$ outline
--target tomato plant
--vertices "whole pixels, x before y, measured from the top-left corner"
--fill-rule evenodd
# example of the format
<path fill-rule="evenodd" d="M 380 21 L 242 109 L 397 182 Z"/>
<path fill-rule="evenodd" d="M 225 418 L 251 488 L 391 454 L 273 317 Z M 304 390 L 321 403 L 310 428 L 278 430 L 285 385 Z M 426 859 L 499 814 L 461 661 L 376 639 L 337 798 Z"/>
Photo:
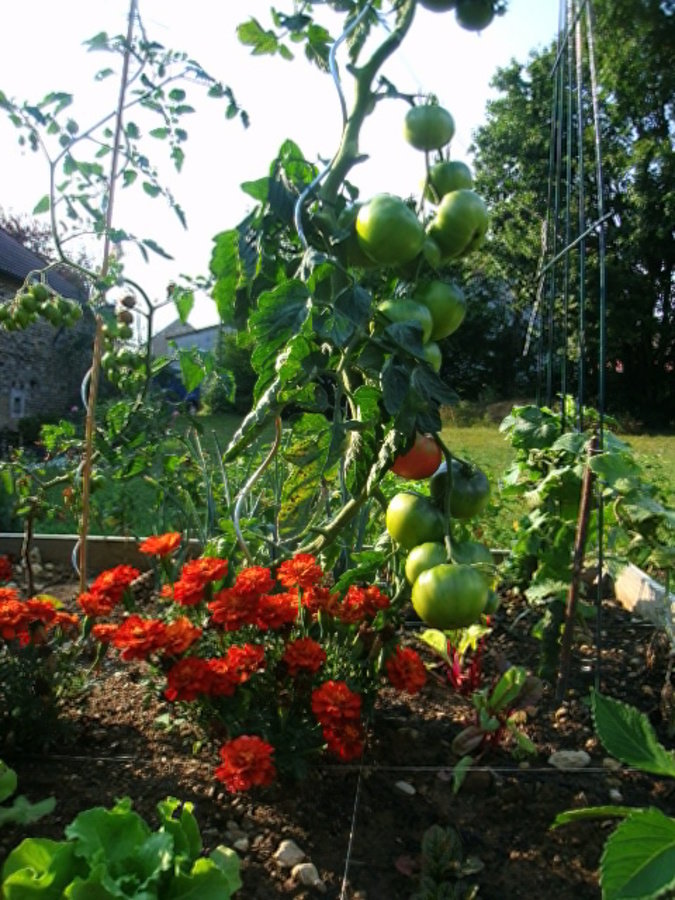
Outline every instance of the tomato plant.
<path fill-rule="evenodd" d="M 455 122 L 449 111 L 436 104 L 427 104 L 412 107 L 406 114 L 404 122 L 404 137 L 416 150 L 429 151 L 442 148 L 451 141 L 455 131 Z"/>
<path fill-rule="evenodd" d="M 387 194 L 381 194 L 374 197 L 360 208 L 356 220 L 356 230 L 361 248 L 375 262 L 387 265 L 401 265 L 412 260 L 420 253 L 425 239 L 423 227 L 412 209 L 401 198 Z"/>
<path fill-rule="evenodd" d="M 428 309 L 431 315 L 433 325 L 430 335 L 430 340 L 437 341 L 443 339 L 456 331 L 460 326 L 466 314 L 466 299 L 464 293 L 458 285 L 440 280 L 420 283 L 413 298 Z"/>
<path fill-rule="evenodd" d="M 417 434 L 412 448 L 405 453 L 397 457 L 392 467 L 392 472 L 406 479 L 425 479 L 434 474 L 440 465 L 443 457 L 442 450 L 432 435 Z"/>
<path fill-rule="evenodd" d="M 484 610 L 488 599 L 488 584 L 483 575 L 470 565 L 462 564 L 443 563 L 421 572 L 413 584 L 412 593 L 412 605 L 419 617 L 429 626 L 443 630 L 449 630 L 465 627 L 477 621 Z"/>
<path fill-rule="evenodd" d="M 405 574 L 408 582 L 413 585 L 421 573 L 436 566 L 447 562 L 447 552 L 444 544 L 437 542 L 425 542 L 411 549 L 406 559 L 405 566 Z"/>
<path fill-rule="evenodd" d="M 444 530 L 444 521 L 440 510 L 431 503 L 429 499 L 420 494 L 411 492 L 400 492 L 391 499 L 386 510 L 386 528 L 390 536 L 405 549 L 409 550 L 421 543 L 430 542 L 438 542 L 443 538 Z"/>
<path fill-rule="evenodd" d="M 488 502 L 490 491 L 490 486 L 488 478 L 482 470 L 476 466 L 453 458 L 451 466 L 451 481 L 449 503 L 450 515 L 455 518 L 464 520 L 472 518 L 482 512 Z M 444 508 L 447 488 L 447 466 L 441 466 L 440 470 L 432 477 L 430 484 L 430 492 L 434 501 L 440 508 Z"/>

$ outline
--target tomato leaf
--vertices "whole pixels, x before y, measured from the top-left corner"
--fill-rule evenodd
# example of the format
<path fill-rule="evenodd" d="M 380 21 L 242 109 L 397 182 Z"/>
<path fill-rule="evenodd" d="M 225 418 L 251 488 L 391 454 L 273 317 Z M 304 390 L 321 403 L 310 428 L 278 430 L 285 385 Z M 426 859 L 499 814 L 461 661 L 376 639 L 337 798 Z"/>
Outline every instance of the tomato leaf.
<path fill-rule="evenodd" d="M 600 879 L 604 900 L 619 900 L 623 898 L 637 897 L 647 900 L 664 896 L 675 887 L 675 819 L 669 818 L 656 808 L 651 808 L 634 812 L 620 824 L 606 842 L 600 865 Z"/>

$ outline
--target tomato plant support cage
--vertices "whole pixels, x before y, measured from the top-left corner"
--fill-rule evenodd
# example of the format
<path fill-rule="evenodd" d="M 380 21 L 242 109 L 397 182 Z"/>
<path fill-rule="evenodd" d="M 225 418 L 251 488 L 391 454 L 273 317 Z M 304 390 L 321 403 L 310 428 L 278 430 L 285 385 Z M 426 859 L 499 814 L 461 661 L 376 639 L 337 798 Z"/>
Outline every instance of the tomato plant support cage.
<path fill-rule="evenodd" d="M 537 373 L 536 403 L 551 408 L 556 400 L 555 387 L 559 388 L 562 434 L 567 430 L 584 431 L 584 406 L 588 389 L 586 370 L 588 366 L 587 321 L 590 304 L 594 302 L 598 323 L 595 401 L 598 415 L 596 428 L 599 453 L 603 451 L 605 420 L 606 306 L 606 230 L 614 212 L 605 210 L 602 142 L 592 0 L 560 0 L 556 56 L 551 71 L 552 92 L 546 217 L 543 230 L 541 264 L 536 277 L 537 294 L 523 354 L 529 353 L 532 335 L 536 332 Z M 600 688 L 601 619 L 604 560 L 604 519 L 602 494 L 597 491 L 597 544 L 598 574 L 595 601 L 595 688 Z M 571 335 L 570 300 L 576 291 L 578 298 L 578 339 L 574 422 L 568 422 L 567 399 L 571 392 L 569 348 Z M 587 266 L 587 240 L 597 235 L 597 284 L 591 294 Z M 593 141 L 593 165 L 587 165 L 588 148 L 583 141 L 589 101 Z M 592 194 L 587 191 L 587 181 L 592 172 Z M 576 228 L 573 217 L 575 203 L 577 207 Z M 556 384 L 556 357 L 559 364 Z"/>

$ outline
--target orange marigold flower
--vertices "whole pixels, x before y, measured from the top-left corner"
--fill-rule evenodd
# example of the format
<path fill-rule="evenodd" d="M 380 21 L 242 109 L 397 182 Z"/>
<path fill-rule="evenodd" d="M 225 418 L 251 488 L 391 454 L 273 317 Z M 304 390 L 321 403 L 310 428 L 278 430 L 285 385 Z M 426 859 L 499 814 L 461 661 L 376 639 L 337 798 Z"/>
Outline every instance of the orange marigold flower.
<path fill-rule="evenodd" d="M 216 768 L 214 774 L 216 779 L 223 782 L 229 792 L 245 791 L 254 786 L 265 786 L 271 784 L 277 775 L 273 760 L 274 747 L 256 736 L 243 735 L 225 744 L 220 748 L 221 765 Z"/>
<path fill-rule="evenodd" d="M 111 643 L 119 625 L 112 623 L 100 623 L 94 625 L 92 628 L 91 633 L 94 638 L 100 642 L 106 644 Z"/>
<path fill-rule="evenodd" d="M 314 673 L 318 671 L 326 660 L 326 653 L 319 643 L 310 638 L 300 638 L 288 644 L 283 655 L 283 660 L 286 664 L 290 675 L 294 676 L 302 670 Z"/>
<path fill-rule="evenodd" d="M 235 580 L 234 590 L 242 596 L 249 597 L 258 596 L 266 593 L 273 589 L 274 583 L 269 569 L 261 566 L 251 566 L 239 572 Z"/>
<path fill-rule="evenodd" d="M 309 554 L 298 553 L 292 559 L 282 562 L 277 571 L 277 580 L 283 586 L 289 588 L 293 587 L 308 588 L 317 584 L 322 578 L 324 573 L 316 561 L 315 557 Z"/>
<path fill-rule="evenodd" d="M 199 639 L 202 633 L 202 629 L 192 624 L 187 617 L 182 616 L 166 625 L 164 641 L 162 648 L 163 653 L 169 656 L 176 656 L 183 653 Z"/>
<path fill-rule="evenodd" d="M 118 627 L 112 639 L 113 646 L 122 651 L 121 656 L 123 660 L 145 659 L 153 652 L 162 647 L 164 643 L 166 627 L 159 619 L 145 619 L 135 614 L 127 617 Z"/>
<path fill-rule="evenodd" d="M 175 602 L 182 606 L 195 606 L 202 602 L 205 596 L 206 582 L 195 578 L 187 578 L 182 575 L 179 580 L 174 583 L 169 594 Z"/>
<path fill-rule="evenodd" d="M 323 729 L 323 735 L 326 741 L 327 749 L 343 761 L 347 762 L 361 757 L 363 752 L 365 739 L 363 728 L 360 722 L 347 721 L 340 724 L 338 728 L 327 727 Z"/>
<path fill-rule="evenodd" d="M 138 547 L 139 552 L 149 555 L 154 555 L 160 557 L 164 557 L 170 555 L 179 547 L 181 540 L 181 532 L 170 532 L 159 535 L 148 536 Z"/>
<path fill-rule="evenodd" d="M 321 611 L 333 617 L 338 617 L 340 608 L 340 598 L 338 593 L 331 593 L 329 588 L 316 585 L 303 591 L 301 604 L 306 607 L 314 617 Z"/>
<path fill-rule="evenodd" d="M 140 575 L 140 570 L 129 565 L 120 565 L 111 569 L 101 572 L 94 581 L 89 589 L 91 593 L 106 595 L 115 606 L 122 598 L 125 591 Z"/>
<path fill-rule="evenodd" d="M 166 699 L 172 702 L 179 701 L 193 701 L 201 694 L 208 694 L 211 678 L 209 667 L 207 661 L 198 657 L 188 657 L 180 660 L 171 667 L 167 674 L 167 686 L 164 692 Z"/>
<path fill-rule="evenodd" d="M 362 699 L 360 695 L 352 691 L 344 681 L 337 681 L 329 680 L 313 691 L 311 702 L 312 713 L 323 727 L 338 728 L 343 722 L 359 720 L 361 712 Z"/>
<path fill-rule="evenodd" d="M 252 674 L 265 667 L 265 651 L 263 646 L 246 643 L 240 646 L 235 645 L 229 648 L 225 657 L 228 668 L 234 680 L 240 684 L 248 680 Z"/>
<path fill-rule="evenodd" d="M 94 593 L 90 591 L 81 593 L 78 597 L 77 600 L 85 615 L 93 618 L 106 616 L 110 614 L 116 604 L 107 594 Z"/>
<path fill-rule="evenodd" d="M 13 571 L 11 561 L 8 556 L 0 556 L 0 582 L 6 582 L 12 580 Z"/>
<path fill-rule="evenodd" d="M 397 647 L 393 655 L 388 658 L 385 664 L 387 675 L 390 682 L 396 689 L 412 694 L 418 693 L 426 681 L 426 671 L 423 663 L 417 652 L 410 648 Z"/>
<path fill-rule="evenodd" d="M 18 590 L 14 588 L 4 587 L 0 587 L 0 603 L 4 601 L 20 601 L 20 595 Z"/>
<path fill-rule="evenodd" d="M 228 568 L 228 560 L 214 557 L 202 557 L 186 562 L 183 566 L 181 572 L 181 580 L 192 580 L 200 582 L 203 584 L 222 580 L 227 574 Z"/>
<path fill-rule="evenodd" d="M 260 597 L 258 604 L 258 610 L 256 623 L 262 630 L 277 630 L 294 623 L 297 619 L 299 607 L 299 598 L 295 592 L 277 594 L 270 594 Z"/>
<path fill-rule="evenodd" d="M 238 631 L 242 626 L 255 624 L 257 620 L 258 602 L 257 595 L 244 596 L 240 594 L 235 588 L 225 588 L 215 594 L 213 600 L 208 605 L 214 623 L 220 625 L 227 631 Z"/>

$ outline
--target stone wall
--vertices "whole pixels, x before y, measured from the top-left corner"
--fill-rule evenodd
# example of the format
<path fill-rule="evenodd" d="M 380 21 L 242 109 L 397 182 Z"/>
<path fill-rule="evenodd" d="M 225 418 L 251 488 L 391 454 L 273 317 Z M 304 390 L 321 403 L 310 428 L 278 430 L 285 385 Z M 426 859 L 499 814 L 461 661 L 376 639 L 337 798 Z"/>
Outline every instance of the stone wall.
<path fill-rule="evenodd" d="M 7 332 L 0 328 L 0 429 L 16 430 L 20 419 L 27 417 L 59 417 L 67 414 L 71 406 L 80 404 L 80 388 L 83 377 L 90 365 L 93 343 L 94 323 L 92 314 L 86 311 L 84 317 L 72 328 L 56 328 L 42 320 L 22 331 Z M 13 298 L 20 284 L 0 272 L 0 302 L 7 302 Z"/>

